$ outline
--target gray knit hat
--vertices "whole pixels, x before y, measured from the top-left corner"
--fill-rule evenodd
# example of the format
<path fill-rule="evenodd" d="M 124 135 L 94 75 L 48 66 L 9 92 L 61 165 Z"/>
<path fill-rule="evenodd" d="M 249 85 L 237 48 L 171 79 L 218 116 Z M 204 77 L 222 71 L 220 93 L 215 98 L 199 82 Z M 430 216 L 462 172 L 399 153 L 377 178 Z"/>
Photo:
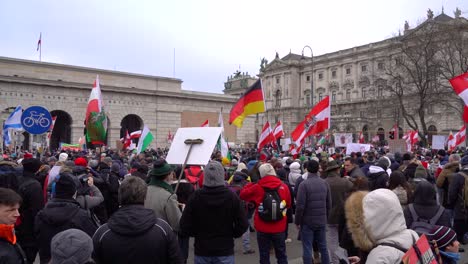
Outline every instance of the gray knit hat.
<path fill-rule="evenodd" d="M 203 186 L 212 187 L 220 186 L 224 186 L 225 184 L 224 178 L 225 176 L 225 172 L 223 167 L 221 163 L 216 161 L 210 161 L 207 165 L 204 170 L 204 177 Z"/>
<path fill-rule="evenodd" d="M 69 229 L 55 235 L 52 239 L 51 244 L 51 264 L 64 264 L 81 263 L 85 263 L 91 259 L 91 255 L 93 251 L 93 244 L 92 240 L 89 235 L 82 231 L 77 229 Z"/>

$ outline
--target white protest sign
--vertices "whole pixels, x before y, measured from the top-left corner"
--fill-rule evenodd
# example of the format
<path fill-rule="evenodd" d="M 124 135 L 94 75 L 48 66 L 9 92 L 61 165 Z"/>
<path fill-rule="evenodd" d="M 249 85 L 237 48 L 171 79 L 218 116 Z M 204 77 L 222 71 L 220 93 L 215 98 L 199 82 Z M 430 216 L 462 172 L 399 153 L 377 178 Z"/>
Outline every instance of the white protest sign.
<path fill-rule="evenodd" d="M 349 143 L 346 147 L 346 155 L 350 155 L 353 152 L 359 152 L 363 153 L 367 151 L 370 151 L 371 147 L 371 145 L 369 144 Z"/>
<path fill-rule="evenodd" d="M 335 147 L 346 147 L 348 143 L 353 143 L 353 137 L 352 133 L 336 133 L 334 134 L 335 142 Z"/>
<path fill-rule="evenodd" d="M 446 136 L 440 135 L 433 135 L 432 138 L 432 149 L 443 149 L 445 148 Z"/>
<path fill-rule="evenodd" d="M 174 138 L 166 158 L 166 161 L 170 164 L 184 164 L 190 145 L 186 144 L 184 140 L 191 139 L 202 139 L 204 143 L 198 144 L 194 144 L 186 164 L 195 165 L 206 165 L 210 159 L 219 137 L 223 128 L 219 127 L 190 127 L 188 128 L 179 128 L 174 136 Z"/>

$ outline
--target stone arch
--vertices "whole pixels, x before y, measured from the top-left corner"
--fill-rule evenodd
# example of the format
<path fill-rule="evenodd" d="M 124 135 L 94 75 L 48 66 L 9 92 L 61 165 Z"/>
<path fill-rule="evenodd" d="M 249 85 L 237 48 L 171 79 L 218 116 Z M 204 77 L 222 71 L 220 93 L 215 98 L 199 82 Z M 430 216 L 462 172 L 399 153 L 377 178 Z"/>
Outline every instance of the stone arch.
<path fill-rule="evenodd" d="M 434 125 L 430 125 L 428 128 L 428 136 L 427 134 L 428 142 L 431 146 L 432 145 L 433 135 L 436 135 L 437 133 L 437 127 Z"/>
<path fill-rule="evenodd" d="M 120 138 L 124 137 L 127 129 L 129 133 L 142 129 L 144 124 L 142 118 L 139 116 L 135 114 L 129 114 L 122 118 L 120 125 Z"/>
<path fill-rule="evenodd" d="M 72 118 L 70 114 L 65 111 L 61 110 L 54 110 L 50 112 L 52 117 L 56 116 L 56 120 L 52 132 L 49 145 L 51 150 L 55 150 L 59 148 L 60 142 L 67 143 L 71 143 L 71 132 Z"/>

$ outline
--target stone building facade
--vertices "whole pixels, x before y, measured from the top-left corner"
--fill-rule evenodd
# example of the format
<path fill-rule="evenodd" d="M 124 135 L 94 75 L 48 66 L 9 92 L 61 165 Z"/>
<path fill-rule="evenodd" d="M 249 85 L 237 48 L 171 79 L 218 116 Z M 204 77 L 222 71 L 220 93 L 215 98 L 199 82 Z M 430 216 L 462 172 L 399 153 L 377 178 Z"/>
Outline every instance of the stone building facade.
<path fill-rule="evenodd" d="M 116 147 L 116 141 L 122 137 L 128 128 L 130 132 L 140 129 L 146 124 L 156 137 L 151 147 L 168 147 L 167 137 L 170 131 L 172 135 L 181 127 L 199 127 L 207 118 L 212 126 L 217 126 L 219 113 L 222 108 L 225 127 L 225 136 L 228 141 L 238 144 L 255 141 L 254 128 L 254 117 L 247 118 L 242 128 L 238 129 L 234 126 L 229 125 L 229 112 L 237 97 L 218 94 L 182 90 L 181 86 L 182 80 L 171 78 L 144 75 L 65 65 L 0 57 L 0 119 L 3 123 L 10 113 L 17 105 L 21 105 L 24 109 L 30 106 L 37 105 L 46 107 L 57 119 L 52 136 L 51 146 L 57 147 L 58 142 L 71 143 L 78 143 L 79 138 L 84 135 L 84 121 L 87 104 L 94 79 L 99 75 L 104 106 L 108 116 L 108 137 L 107 142 L 110 147 Z M 34 143 L 43 143 L 44 135 L 31 137 L 25 132 L 24 147 L 31 149 Z"/>
<path fill-rule="evenodd" d="M 291 53 L 281 58 L 277 53 L 275 58 L 269 63 L 262 62 L 261 70 L 258 76 L 262 79 L 267 111 L 259 117 L 256 127 L 258 132 L 267 120 L 273 123 L 281 119 L 286 135 L 289 135 L 310 110 L 312 106 L 326 96 L 330 96 L 331 102 L 331 127 L 330 132 L 345 132 L 354 133 L 355 137 L 362 131 L 367 142 L 375 135 L 379 135 L 382 145 L 388 137 L 390 129 L 398 122 L 401 137 L 404 131 L 411 130 L 402 117 L 396 98 L 388 90 L 389 81 L 386 72 L 387 59 L 390 53 L 395 52 L 392 48 L 392 42 L 398 37 L 317 56 L 309 57 Z M 428 138 L 435 134 L 448 134 L 450 130 L 457 131 L 462 125 L 461 117 L 453 109 L 441 107 L 431 107 L 427 112 L 426 122 L 429 132 Z M 454 19 L 444 14 L 429 19 L 446 21 Z M 225 89 L 225 94 L 231 94 L 230 89 Z M 467 19 L 456 17 L 466 23 Z M 409 29 L 405 24 L 405 31 Z M 412 98 L 407 98 L 409 103 Z"/>

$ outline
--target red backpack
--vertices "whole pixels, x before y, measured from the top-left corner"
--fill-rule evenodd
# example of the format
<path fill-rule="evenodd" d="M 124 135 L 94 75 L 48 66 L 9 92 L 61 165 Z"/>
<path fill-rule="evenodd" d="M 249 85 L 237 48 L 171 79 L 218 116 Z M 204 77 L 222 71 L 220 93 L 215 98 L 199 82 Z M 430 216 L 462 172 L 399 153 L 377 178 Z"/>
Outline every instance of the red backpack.
<path fill-rule="evenodd" d="M 202 187 L 203 186 L 203 182 L 204 174 L 202 168 L 201 170 L 201 166 L 190 166 L 184 170 L 185 175 L 188 182 L 192 184 L 195 190 L 196 190 Z"/>

